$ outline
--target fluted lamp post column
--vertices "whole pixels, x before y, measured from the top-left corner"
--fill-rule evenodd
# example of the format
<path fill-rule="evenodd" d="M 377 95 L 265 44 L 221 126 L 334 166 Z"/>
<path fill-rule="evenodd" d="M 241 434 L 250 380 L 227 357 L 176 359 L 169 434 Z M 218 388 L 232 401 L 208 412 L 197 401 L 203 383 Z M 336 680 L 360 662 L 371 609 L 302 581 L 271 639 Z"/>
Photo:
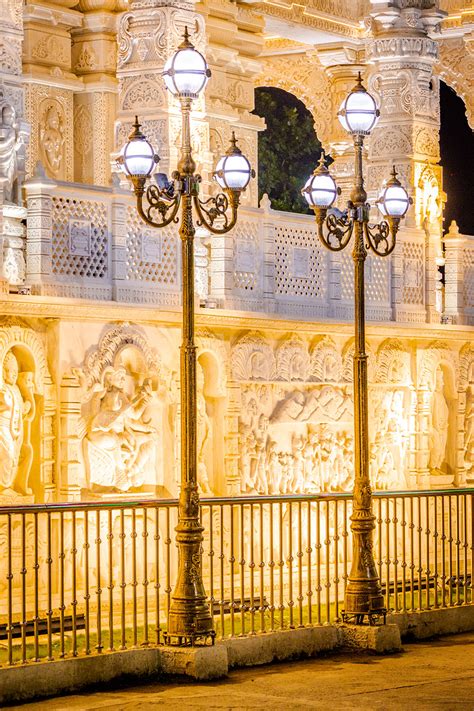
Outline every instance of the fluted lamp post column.
<path fill-rule="evenodd" d="M 196 349 L 194 339 L 194 238 L 193 207 L 197 215 L 197 225 L 204 226 L 212 233 L 221 234 L 229 232 L 236 224 L 240 195 L 255 174 L 248 161 L 238 148 L 234 134 L 227 154 L 218 162 L 214 176 L 222 192 L 201 201 L 199 194 L 201 178 L 196 172 L 196 166 L 192 154 L 190 118 L 192 103 L 204 88 L 210 75 L 205 58 L 193 47 L 186 27 L 182 43 L 177 51 L 165 64 L 163 78 L 167 87 L 179 100 L 182 114 L 182 131 L 180 157 L 177 168 L 170 181 L 164 173 L 153 173 L 159 160 L 153 148 L 141 131 L 137 117 L 128 142 L 123 148 L 120 161 L 133 186 L 137 201 L 137 209 L 144 222 L 153 227 L 162 228 L 172 223 L 180 223 L 179 234 L 181 239 L 183 284 L 182 291 L 182 340 L 180 360 L 181 404 L 181 477 L 176 538 L 178 549 L 178 569 L 177 580 L 171 599 L 165 642 L 169 644 L 192 645 L 214 641 L 215 634 L 202 578 L 201 546 L 203 538 L 197 477 Z M 155 179 L 145 187 L 149 178 Z M 181 221 L 178 215 L 181 206 Z"/>
<path fill-rule="evenodd" d="M 352 565 L 345 593 L 343 621 L 363 624 L 366 617 L 371 625 L 386 617 L 386 609 L 373 554 L 373 531 L 375 527 L 375 517 L 372 510 L 372 496 L 369 472 L 368 383 L 367 370 L 367 354 L 365 348 L 365 295 L 364 268 L 368 250 L 381 257 L 389 256 L 395 247 L 400 220 L 406 213 L 411 201 L 398 179 L 394 168 L 376 203 L 385 219 L 374 225 L 369 220 L 370 207 L 364 187 L 363 168 L 363 143 L 376 123 L 380 113 L 373 98 L 363 87 L 360 74 L 357 83 L 343 102 L 338 115 L 342 125 L 353 137 L 355 152 L 354 186 L 346 210 L 342 212 L 331 207 L 340 192 L 326 167 L 324 154 L 301 192 L 315 213 L 318 236 L 326 248 L 334 252 L 343 250 L 354 236 L 352 255 L 354 264 L 355 344 L 353 366 L 354 396 L 354 429 L 355 435 L 353 509 L 351 524 L 353 547 Z"/>

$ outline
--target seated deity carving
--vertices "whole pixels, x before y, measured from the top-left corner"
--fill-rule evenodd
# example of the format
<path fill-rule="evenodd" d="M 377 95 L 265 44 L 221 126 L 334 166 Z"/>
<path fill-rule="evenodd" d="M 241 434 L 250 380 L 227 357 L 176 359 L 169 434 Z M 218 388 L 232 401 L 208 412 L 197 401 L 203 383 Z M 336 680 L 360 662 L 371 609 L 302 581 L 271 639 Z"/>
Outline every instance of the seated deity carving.
<path fill-rule="evenodd" d="M 0 489 L 4 491 L 13 491 L 22 495 L 28 495 L 32 493 L 28 485 L 28 481 L 33 459 L 33 452 L 31 442 L 31 423 L 35 416 L 36 411 L 34 397 L 33 373 L 19 373 L 18 362 L 13 352 L 9 351 L 5 357 L 3 365 L 3 382 L 0 392 Z"/>
<path fill-rule="evenodd" d="M 124 390 L 127 374 L 126 369 L 121 366 L 106 370 L 103 379 L 103 390 L 95 394 L 91 407 L 91 413 L 88 419 L 84 441 L 84 453 L 86 464 L 86 488 L 103 487 L 120 491 L 126 491 L 139 488 L 143 485 L 147 468 L 154 465 L 156 429 L 151 424 L 147 414 L 147 408 L 154 396 L 150 380 L 146 378 L 141 386 L 136 386 L 134 397 L 129 397 Z"/>

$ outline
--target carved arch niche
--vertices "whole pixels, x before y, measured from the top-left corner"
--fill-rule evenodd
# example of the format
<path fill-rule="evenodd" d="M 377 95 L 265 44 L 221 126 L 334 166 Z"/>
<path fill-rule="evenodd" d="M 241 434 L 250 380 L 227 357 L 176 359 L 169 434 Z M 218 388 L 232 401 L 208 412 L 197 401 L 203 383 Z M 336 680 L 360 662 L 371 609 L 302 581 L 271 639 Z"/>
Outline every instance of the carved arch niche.
<path fill-rule="evenodd" d="M 1 426 L 5 431 L 1 438 L 6 448 L 15 453 L 12 459 L 12 486 L 0 491 L 0 504 L 25 503 L 54 501 L 55 497 L 54 419 L 56 412 L 56 400 L 51 377 L 47 363 L 45 342 L 41 335 L 17 320 L 5 320 L 0 325 L 0 362 L 1 390 L 4 407 L 0 416 Z M 4 367 L 7 362 L 16 363 L 18 374 L 13 385 L 10 385 L 10 397 L 6 393 Z M 2 454 L 3 464 L 5 460 Z"/>
<path fill-rule="evenodd" d="M 340 382 L 342 379 L 342 372 L 343 368 L 342 359 L 334 341 L 330 336 L 321 336 L 315 342 L 311 350 L 311 375 L 314 380 L 318 382 Z"/>
<path fill-rule="evenodd" d="M 283 340 L 278 346 L 276 350 L 276 379 L 288 382 L 299 381 L 307 382 L 310 378 L 311 363 L 307 345 L 303 339 L 295 335 L 291 335 Z"/>
<path fill-rule="evenodd" d="M 63 496 L 70 498 L 82 495 L 85 499 L 106 497 L 112 495 L 167 496 L 175 494 L 175 472 L 174 441 L 175 427 L 172 374 L 163 366 L 159 354 L 149 346 L 146 336 L 138 326 L 124 323 L 107 329 L 97 348 L 88 354 L 82 367 L 66 374 L 61 384 L 63 433 L 62 440 L 63 457 L 62 482 Z"/>
<path fill-rule="evenodd" d="M 225 343 L 205 330 L 197 333 L 197 398 L 198 420 L 198 480 L 201 492 L 205 495 L 209 494 L 222 495 L 226 494 L 225 465 L 225 424 L 227 393 L 227 370 L 226 366 L 228 355 Z"/>
<path fill-rule="evenodd" d="M 232 376 L 235 381 L 273 381 L 275 374 L 275 359 L 272 347 L 260 333 L 256 332 L 252 332 L 241 337 L 232 345 L 231 362 Z"/>
<path fill-rule="evenodd" d="M 274 87 L 291 93 L 303 103 L 313 116 L 316 134 L 323 145 L 328 145 L 331 138 L 333 113 L 330 84 L 326 74 L 315 54 L 302 53 L 295 55 L 286 55 L 265 58 L 262 64 L 262 72 L 255 80 L 255 88 Z"/>
<path fill-rule="evenodd" d="M 460 475 L 460 470 L 463 469 L 462 458 L 458 442 L 459 421 L 458 398 L 459 364 L 455 353 L 441 343 L 434 342 L 418 353 L 419 362 L 418 373 L 419 408 L 418 415 L 420 419 L 418 425 L 421 433 L 425 436 L 426 456 L 422 463 L 428 470 L 431 476 L 431 484 L 436 487 L 453 484 L 458 486 Z"/>
<path fill-rule="evenodd" d="M 355 340 L 352 336 L 345 344 L 342 351 L 342 381 L 353 383 L 353 359 L 355 347 Z M 366 351 L 368 358 L 367 362 L 368 382 L 372 383 L 375 377 L 376 363 L 376 359 L 372 347 L 366 342 Z"/>

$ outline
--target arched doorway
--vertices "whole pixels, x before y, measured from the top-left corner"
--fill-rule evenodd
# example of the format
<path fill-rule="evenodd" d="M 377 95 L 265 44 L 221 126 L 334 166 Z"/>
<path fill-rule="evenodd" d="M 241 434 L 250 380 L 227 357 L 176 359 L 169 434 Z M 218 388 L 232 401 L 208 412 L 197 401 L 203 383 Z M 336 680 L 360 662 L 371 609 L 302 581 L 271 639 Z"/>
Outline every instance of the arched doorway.
<path fill-rule="evenodd" d="M 259 134 L 258 147 L 258 157 L 259 173 L 258 177 L 259 201 L 265 192 L 270 198 L 273 209 L 301 213 L 310 212 L 301 193 L 301 189 L 314 168 L 320 155 L 321 145 L 314 128 L 314 118 L 303 102 L 285 90 L 273 87 L 262 87 L 255 90 L 255 106 L 254 113 L 265 119 L 267 127 L 265 131 Z"/>
<path fill-rule="evenodd" d="M 474 134 L 467 121 L 465 104 L 452 88 L 440 81 L 440 108 L 441 114 L 440 137 L 440 148 L 444 187 L 447 197 L 444 213 L 444 231 L 447 231 L 452 220 L 456 220 L 462 234 L 474 234 L 474 212 L 472 208 L 473 193 L 472 188 L 472 166 L 474 162 Z"/>

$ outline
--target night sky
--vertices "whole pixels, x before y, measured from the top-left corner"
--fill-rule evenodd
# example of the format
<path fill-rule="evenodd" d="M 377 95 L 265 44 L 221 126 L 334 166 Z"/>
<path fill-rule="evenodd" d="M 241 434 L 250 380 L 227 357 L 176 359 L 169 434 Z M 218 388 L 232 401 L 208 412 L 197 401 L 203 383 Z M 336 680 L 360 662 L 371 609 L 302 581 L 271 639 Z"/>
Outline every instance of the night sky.
<path fill-rule="evenodd" d="M 443 186 L 448 198 L 445 208 L 444 217 L 444 231 L 448 230 L 451 220 L 455 219 L 459 227 L 461 233 L 474 235 L 474 190 L 473 183 L 474 161 L 474 133 L 469 127 L 465 113 L 465 106 L 463 102 L 450 87 L 441 82 L 441 126 L 440 139 L 441 161 L 443 168 Z"/>

